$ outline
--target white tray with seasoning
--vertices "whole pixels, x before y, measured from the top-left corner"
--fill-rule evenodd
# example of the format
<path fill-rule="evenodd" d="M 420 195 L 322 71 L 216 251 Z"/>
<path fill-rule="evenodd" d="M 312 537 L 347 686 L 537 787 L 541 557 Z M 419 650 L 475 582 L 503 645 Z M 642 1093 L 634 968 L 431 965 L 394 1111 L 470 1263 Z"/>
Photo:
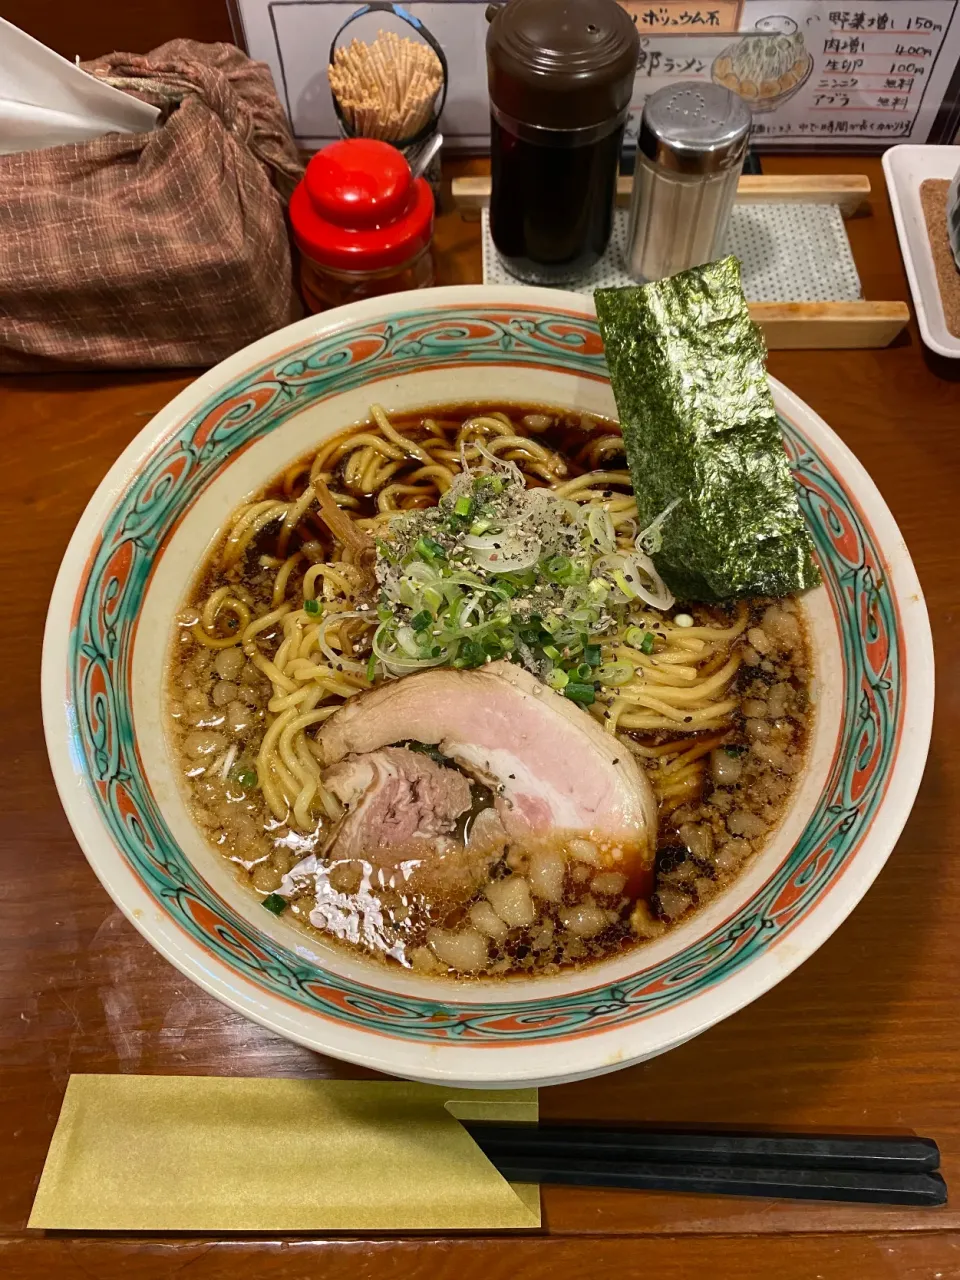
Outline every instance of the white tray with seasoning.
<path fill-rule="evenodd" d="M 922 340 L 933 351 L 947 358 L 960 358 L 960 338 L 953 336 L 947 326 L 920 194 L 921 183 L 930 179 L 952 180 L 960 167 L 960 146 L 900 145 L 885 151 L 882 163 L 904 263 Z"/>

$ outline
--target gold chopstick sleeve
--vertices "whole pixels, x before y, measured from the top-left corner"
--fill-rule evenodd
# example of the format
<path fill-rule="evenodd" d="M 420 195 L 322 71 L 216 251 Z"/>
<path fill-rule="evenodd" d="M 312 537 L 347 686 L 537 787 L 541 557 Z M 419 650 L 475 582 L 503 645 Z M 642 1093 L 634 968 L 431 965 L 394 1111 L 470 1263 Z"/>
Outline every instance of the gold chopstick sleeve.
<path fill-rule="evenodd" d="M 473 1091 L 401 1082 L 102 1075 L 75 1075 L 69 1082 L 28 1225 L 34 1228 L 119 1231 L 482 1230 L 538 1228 L 540 1224 L 539 1188 L 509 1185 L 485 1157 L 453 1114 L 463 1118 L 537 1122 L 537 1090 Z"/>

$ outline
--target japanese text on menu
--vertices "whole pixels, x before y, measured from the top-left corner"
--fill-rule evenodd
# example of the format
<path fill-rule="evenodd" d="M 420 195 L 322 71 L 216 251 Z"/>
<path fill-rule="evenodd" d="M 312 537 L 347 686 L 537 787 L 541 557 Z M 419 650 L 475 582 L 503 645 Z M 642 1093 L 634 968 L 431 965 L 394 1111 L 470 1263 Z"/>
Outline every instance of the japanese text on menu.
<path fill-rule="evenodd" d="M 846 8 L 826 0 L 747 0 L 698 6 L 668 0 L 655 6 L 638 0 L 622 0 L 641 35 L 641 51 L 633 109 L 636 116 L 646 95 L 666 83 L 691 79 L 714 80 L 742 94 L 754 112 L 754 141 L 803 146 L 819 139 L 855 142 L 925 141 L 960 57 L 960 0 L 866 0 Z"/>

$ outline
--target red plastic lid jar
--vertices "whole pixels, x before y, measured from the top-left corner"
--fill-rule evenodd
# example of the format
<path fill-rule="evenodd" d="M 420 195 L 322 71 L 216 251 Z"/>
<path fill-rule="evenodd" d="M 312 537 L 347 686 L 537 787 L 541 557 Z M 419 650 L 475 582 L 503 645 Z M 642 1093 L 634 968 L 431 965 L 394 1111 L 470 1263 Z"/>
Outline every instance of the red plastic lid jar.
<path fill-rule="evenodd" d="M 434 204 L 431 188 L 423 178 L 414 179 L 404 155 L 387 143 L 375 139 L 355 138 L 334 142 L 311 158 L 304 177 L 292 194 L 289 211 L 294 240 L 303 254 L 319 265 L 336 271 L 371 273 L 402 267 L 428 248 L 433 232 Z"/>

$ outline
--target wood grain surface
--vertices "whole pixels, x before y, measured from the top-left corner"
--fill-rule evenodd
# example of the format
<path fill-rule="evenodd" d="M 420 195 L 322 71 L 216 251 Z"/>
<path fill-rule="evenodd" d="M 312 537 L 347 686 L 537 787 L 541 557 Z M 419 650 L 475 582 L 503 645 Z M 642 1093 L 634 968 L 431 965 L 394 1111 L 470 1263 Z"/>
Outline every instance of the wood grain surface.
<path fill-rule="evenodd" d="M 98 0 L 94 3 L 79 4 L 72 0 L 4 0 L 1 16 L 71 61 L 78 55 L 84 61 L 114 51 L 145 53 L 174 38 L 182 37 L 204 42 L 233 41 L 228 0 Z"/>
<path fill-rule="evenodd" d="M 310 1076 L 362 1074 L 277 1038 L 197 990 L 156 954 L 115 909 L 88 867 L 62 814 L 46 761 L 39 706 L 39 668 L 44 615 L 57 566 L 75 522 L 110 462 L 190 376 L 75 374 L 0 379 L 3 465 L 0 511 L 0 567 L 6 623 L 0 742 L 4 781 L 0 827 L 0 1276 L 218 1280 L 229 1275 L 287 1280 L 313 1274 L 374 1280 L 394 1276 L 505 1280 L 626 1276 L 813 1277 L 960 1277 L 960 609 L 960 392 L 959 371 L 927 359 L 913 324 L 890 350 L 774 353 L 769 368 L 828 421 L 869 469 L 891 507 L 914 557 L 930 609 L 938 660 L 938 702 L 932 750 L 919 800 L 896 851 L 861 906 L 816 955 L 765 997 L 687 1045 L 659 1059 L 603 1079 L 542 1092 L 545 1117 L 819 1130 L 916 1131 L 938 1139 L 955 1199 L 941 1211 L 905 1210 L 551 1188 L 544 1191 L 545 1236 L 517 1239 L 279 1240 L 44 1236 L 24 1227 L 66 1083 L 71 1071 Z M 873 185 L 869 214 L 847 223 L 867 299 L 909 299 L 878 161 L 768 159 L 767 172 L 868 172 Z M 479 280 L 478 226 L 450 212 L 438 220 L 441 282 Z"/>

